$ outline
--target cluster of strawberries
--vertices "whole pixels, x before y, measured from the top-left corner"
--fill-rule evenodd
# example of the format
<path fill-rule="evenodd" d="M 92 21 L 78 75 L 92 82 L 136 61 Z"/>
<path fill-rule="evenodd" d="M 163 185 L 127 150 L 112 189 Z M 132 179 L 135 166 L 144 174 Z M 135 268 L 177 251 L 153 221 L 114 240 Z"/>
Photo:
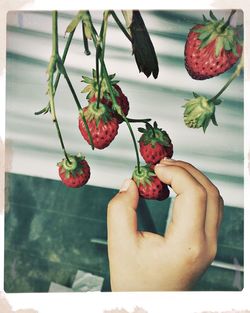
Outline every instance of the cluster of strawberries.
<path fill-rule="evenodd" d="M 210 11 L 211 21 L 204 18 L 204 23 L 195 25 L 188 34 L 185 46 L 185 66 L 190 76 L 195 79 L 202 80 L 214 77 L 223 73 L 232 67 L 240 57 L 242 53 L 242 46 L 239 41 L 237 33 L 229 24 L 233 11 L 227 21 L 219 20 Z M 119 124 L 123 122 L 129 111 L 129 104 L 128 100 L 117 83 L 119 82 L 113 80 L 114 75 L 109 76 L 114 96 L 120 110 L 114 109 L 112 98 L 108 90 L 105 80 L 99 82 L 93 70 L 93 79 L 83 76 L 83 80 L 87 85 L 82 92 L 87 92 L 88 105 L 82 109 L 79 119 L 79 128 L 83 138 L 97 149 L 104 149 L 113 141 L 118 132 Z M 146 128 L 137 128 L 142 134 L 139 140 L 141 157 L 145 160 L 146 164 L 142 166 L 138 164 L 133 171 L 132 178 L 137 184 L 140 196 L 147 199 L 154 199 L 161 200 L 166 199 L 169 195 L 169 191 L 168 186 L 162 183 L 157 177 L 154 171 L 155 165 L 161 161 L 164 157 L 171 158 L 173 154 L 173 145 L 166 131 L 159 128 L 156 122 L 152 125 L 145 121 Z M 194 99 L 189 100 L 185 105 L 184 120 L 187 126 L 196 128 L 201 127 L 205 130 L 211 119 L 216 126 L 215 114 L 215 106 L 221 102 L 219 99 L 211 101 L 194 93 Z M 59 174 L 64 184 L 70 187 L 79 187 L 87 183 L 90 176 L 90 169 L 86 160 L 81 155 L 76 156 L 70 156 L 58 163 L 59 169 Z M 89 129 L 93 142 L 91 143 L 88 131 L 86 128 L 86 123 Z M 123 114 L 118 114 L 119 110 Z M 86 122 L 82 118 L 83 114 Z"/>
<path fill-rule="evenodd" d="M 110 94 L 104 84 L 98 85 L 96 79 L 94 70 L 93 72 L 93 78 L 83 77 L 83 81 L 88 84 L 82 92 L 87 92 L 88 105 L 82 108 L 82 112 L 79 116 L 79 129 L 84 139 L 91 144 L 89 135 L 85 124 L 82 118 L 82 113 L 84 116 L 91 135 L 94 147 L 98 149 L 103 149 L 109 146 L 116 136 L 118 132 L 119 124 L 125 120 L 113 109 L 113 105 Z M 154 167 L 163 157 L 172 157 L 173 153 L 173 145 L 167 133 L 158 127 L 156 121 L 153 126 L 146 122 L 146 128 L 137 128 L 142 134 L 139 140 L 141 155 L 147 164 L 143 166 L 136 167 L 133 173 L 132 177 L 137 184 L 140 195 L 145 198 L 162 200 L 168 197 L 169 193 L 168 187 L 157 178 L 154 172 Z M 68 161 L 66 158 L 58 163 L 59 169 L 59 175 L 61 179 L 66 186 L 75 188 L 80 187 L 87 183 L 90 177 L 90 168 L 86 160 L 80 155 L 74 156 L 70 155 Z M 125 116 L 127 116 L 129 109 L 129 103 L 127 98 L 119 86 L 116 81 L 111 80 L 112 86 L 112 90 L 116 98 L 117 103 Z M 109 77 L 113 78 L 114 74 Z"/>
<path fill-rule="evenodd" d="M 124 120 L 113 110 L 110 95 L 107 91 L 107 88 L 103 83 L 100 87 L 97 82 L 95 71 L 93 71 L 93 79 L 83 76 L 83 82 L 88 84 L 82 92 L 87 92 L 88 105 L 82 108 L 82 110 L 79 115 L 78 123 L 79 129 L 84 139 L 91 145 L 89 134 L 83 119 L 81 115 L 84 115 L 92 140 L 93 146 L 98 149 L 103 149 L 109 146 L 116 136 L 118 132 L 119 125 Z M 66 186 L 75 188 L 80 187 L 86 184 L 90 177 L 90 169 L 88 164 L 84 157 L 79 155 L 75 156 L 70 155 L 68 159 L 64 159 L 58 163 L 59 171 L 59 175 L 62 181 Z M 129 103 L 127 98 L 115 80 L 112 84 L 113 91 L 115 95 L 117 103 L 125 116 L 128 114 L 129 108 Z M 110 76 L 111 80 L 114 76 L 114 75 Z M 99 94 L 99 102 L 98 99 L 98 92 Z"/>

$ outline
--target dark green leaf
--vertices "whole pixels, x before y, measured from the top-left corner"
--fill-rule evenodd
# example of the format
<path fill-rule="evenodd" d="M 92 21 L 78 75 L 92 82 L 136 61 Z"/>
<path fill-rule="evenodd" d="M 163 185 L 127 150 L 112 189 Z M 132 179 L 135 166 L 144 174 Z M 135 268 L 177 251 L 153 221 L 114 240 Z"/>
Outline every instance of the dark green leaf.
<path fill-rule="evenodd" d="M 204 134 L 209 124 L 210 120 L 210 118 L 206 118 L 204 121 L 202 126 L 203 128 Z"/>
<path fill-rule="evenodd" d="M 217 21 L 218 20 L 214 14 L 213 13 L 211 9 L 209 13 L 209 14 L 212 20 Z"/>
<path fill-rule="evenodd" d="M 202 32 L 201 32 L 198 38 L 200 39 L 198 40 L 203 40 L 208 38 L 210 36 L 210 32 L 206 31 Z"/>
<path fill-rule="evenodd" d="M 203 18 L 204 22 L 209 22 L 209 21 L 205 16 L 203 13 Z"/>
<path fill-rule="evenodd" d="M 34 113 L 35 115 L 39 115 L 48 113 L 50 109 L 49 105 L 47 106 L 41 110 Z"/>
<path fill-rule="evenodd" d="M 143 133 L 147 132 L 146 131 L 144 128 L 140 127 L 138 129 L 139 132 Z"/>
<path fill-rule="evenodd" d="M 211 118 L 212 121 L 215 126 L 218 126 L 218 124 L 216 120 L 215 114 L 213 114 Z"/>
<path fill-rule="evenodd" d="M 218 105 L 223 101 L 221 99 L 217 99 L 213 101 L 214 105 Z"/>
<path fill-rule="evenodd" d="M 151 40 L 148 32 L 143 20 L 139 11 L 135 10 L 134 9 L 133 14 L 132 22 L 130 26 L 130 32 L 131 32 L 133 52 L 139 71 L 144 73 L 148 78 L 152 74 L 154 78 L 157 78 L 159 71 L 158 62 L 154 47 Z"/>

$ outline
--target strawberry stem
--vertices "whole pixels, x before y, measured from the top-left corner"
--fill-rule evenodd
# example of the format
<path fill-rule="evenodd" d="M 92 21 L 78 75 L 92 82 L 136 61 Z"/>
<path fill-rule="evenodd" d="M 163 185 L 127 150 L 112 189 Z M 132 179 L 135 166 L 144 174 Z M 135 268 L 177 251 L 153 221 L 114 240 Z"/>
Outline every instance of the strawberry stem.
<path fill-rule="evenodd" d="M 69 77 L 64 66 L 65 65 L 62 65 L 63 69 L 63 74 L 67 82 L 72 94 L 78 109 L 80 115 L 82 119 L 84 124 L 87 131 L 88 136 L 90 140 L 90 143 L 91 145 L 93 151 L 94 149 L 93 139 L 87 123 L 84 114 L 82 114 L 82 108 L 77 96 L 71 82 Z"/>
<path fill-rule="evenodd" d="M 83 37 L 84 51 L 85 55 L 89 55 L 91 54 L 89 48 L 88 44 L 88 40 L 85 34 L 85 26 L 83 20 L 82 21 L 82 33 Z"/>
<path fill-rule="evenodd" d="M 244 64 L 243 59 L 243 55 L 242 55 L 238 64 L 235 71 L 231 76 L 227 82 L 222 88 L 215 96 L 208 100 L 208 103 L 214 102 L 227 88 L 232 82 L 235 78 L 239 76 L 241 71 L 243 68 Z"/>
<path fill-rule="evenodd" d="M 119 19 L 116 14 L 112 9 L 110 12 L 115 21 L 121 30 L 128 39 L 131 43 L 132 41 L 132 39 L 128 32 Z"/>
<path fill-rule="evenodd" d="M 98 56 L 100 49 L 99 44 L 96 48 L 96 77 L 98 88 L 97 103 L 97 108 L 99 109 L 100 96 L 101 90 L 100 78 L 99 73 L 99 54 Z"/>
<path fill-rule="evenodd" d="M 63 64 L 64 64 L 69 48 L 70 45 L 75 31 L 75 28 L 69 35 L 68 39 L 65 46 L 63 54 L 62 59 L 61 58 Z M 54 91 L 56 92 L 59 82 L 61 75 L 61 74 L 59 71 L 56 76 L 56 78 L 54 82 Z M 44 112 L 48 112 L 48 110 L 50 105 L 48 102 L 48 104 L 45 108 L 38 112 L 35 112 L 35 115 L 39 115 L 39 114 Z"/>
<path fill-rule="evenodd" d="M 140 174 L 140 162 L 138 149 L 135 137 L 133 131 L 133 130 L 128 120 L 121 109 L 116 100 L 116 98 L 113 92 L 112 84 L 111 84 L 109 76 L 104 60 L 104 54 L 101 47 L 101 53 L 99 54 L 99 58 L 102 68 L 103 72 L 103 76 L 106 82 L 112 101 L 112 107 L 116 110 L 119 115 L 121 115 L 127 126 L 131 135 L 134 146 L 136 157 L 138 171 Z M 92 22 L 92 20 L 89 12 L 88 11 L 85 13 L 85 17 L 89 22 L 91 26 L 92 33 L 92 37 L 95 47 L 99 46 L 98 45 L 97 33 Z M 105 36 L 102 36 L 102 46 L 106 45 L 105 44 L 106 33 L 108 18 L 108 10 L 104 16 L 103 23 L 103 27 Z"/>
<path fill-rule="evenodd" d="M 138 119 L 128 118 L 127 116 L 127 120 L 131 123 L 138 123 L 143 122 L 141 123 L 146 123 L 151 121 L 151 118 L 145 119 Z"/>
<path fill-rule="evenodd" d="M 58 42 L 57 21 L 57 11 L 53 11 L 52 14 L 52 50 L 51 63 L 50 61 L 48 72 L 49 70 L 48 88 L 48 92 L 50 100 L 49 102 L 50 106 L 50 110 L 52 117 L 53 123 L 55 124 L 60 143 L 65 156 L 65 157 L 69 163 L 71 163 L 68 156 L 63 140 L 60 129 L 59 124 L 57 120 L 56 113 L 55 109 L 54 96 L 55 91 L 53 81 L 55 69 L 55 65 L 57 61 L 58 51 Z"/>
<path fill-rule="evenodd" d="M 221 28 L 221 32 L 224 32 L 226 28 L 230 25 L 230 22 L 232 17 L 236 12 L 236 10 L 232 10 L 230 14 L 230 15 L 225 23 Z"/>

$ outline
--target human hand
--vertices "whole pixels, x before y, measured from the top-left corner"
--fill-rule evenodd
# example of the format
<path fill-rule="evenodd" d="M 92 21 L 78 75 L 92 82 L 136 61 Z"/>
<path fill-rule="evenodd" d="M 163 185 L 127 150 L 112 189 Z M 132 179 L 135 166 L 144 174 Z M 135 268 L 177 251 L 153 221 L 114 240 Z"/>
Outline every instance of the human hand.
<path fill-rule="evenodd" d="M 223 201 L 218 190 L 206 176 L 190 164 L 184 162 L 164 159 L 155 168 L 155 173 L 161 181 L 171 186 L 176 194 L 174 202 L 172 220 L 167 228 L 164 236 L 148 232 L 141 232 L 137 230 L 137 217 L 136 213 L 139 197 L 137 186 L 132 180 L 126 180 L 121 188 L 120 192 L 110 201 L 108 208 L 108 250 L 110 269 L 111 287 L 113 291 L 173 291 L 190 290 L 195 283 L 202 275 L 215 258 L 217 247 L 217 237 L 223 213 Z"/>

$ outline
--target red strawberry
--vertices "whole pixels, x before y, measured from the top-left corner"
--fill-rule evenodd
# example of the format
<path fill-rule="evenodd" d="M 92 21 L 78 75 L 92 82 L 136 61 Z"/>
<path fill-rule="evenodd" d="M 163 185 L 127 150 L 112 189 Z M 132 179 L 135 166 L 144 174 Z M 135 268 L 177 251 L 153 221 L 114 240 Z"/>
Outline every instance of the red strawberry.
<path fill-rule="evenodd" d="M 117 120 L 112 114 L 109 108 L 105 105 L 99 102 L 99 107 L 96 102 L 92 102 L 88 106 L 83 108 L 83 110 L 79 117 L 79 128 L 82 135 L 86 141 L 90 144 L 89 137 L 86 128 L 81 117 L 81 114 L 85 114 L 84 115 L 87 123 L 91 134 L 93 139 L 93 145 L 98 149 L 103 149 L 109 145 L 113 140 L 117 134 L 119 125 Z"/>
<path fill-rule="evenodd" d="M 120 107 L 124 115 L 127 116 L 129 109 L 129 103 L 127 98 L 117 83 L 119 82 L 111 80 L 114 78 L 115 74 L 109 76 L 113 90 L 117 103 Z M 93 70 L 93 79 L 88 77 L 84 76 L 82 81 L 88 84 L 82 91 L 83 92 L 88 92 L 87 96 L 89 103 L 96 102 L 97 100 L 99 87 L 97 83 L 96 74 L 95 70 Z M 112 103 L 113 105 L 112 100 L 107 86 L 105 80 L 102 80 L 101 88 L 100 93 L 100 102 L 106 105 L 108 105 L 111 110 L 113 110 Z M 121 116 L 115 112 L 114 113 L 115 117 L 117 118 L 119 123 L 123 123 L 123 120 Z"/>
<path fill-rule="evenodd" d="M 59 171 L 59 175 L 62 181 L 65 185 L 69 187 L 76 188 L 80 187 L 86 184 L 88 181 L 90 177 L 90 168 L 87 162 L 84 157 L 80 154 L 76 156 L 70 155 L 68 156 L 70 163 L 66 158 L 57 164 L 59 168 L 58 171 Z"/>
<path fill-rule="evenodd" d="M 153 124 L 155 125 L 150 127 L 149 124 L 146 124 L 146 129 L 140 127 L 138 130 L 143 133 L 139 140 L 140 148 L 140 152 L 145 162 L 151 164 L 155 164 L 165 157 L 171 158 L 173 154 L 173 145 L 167 133 L 163 130 L 158 127 L 156 122 Z"/>
<path fill-rule="evenodd" d="M 223 18 L 219 22 L 210 10 L 211 20 L 207 20 L 204 16 L 204 23 L 195 25 L 190 31 L 187 38 L 185 46 L 185 65 L 188 72 L 191 77 L 198 80 L 202 80 L 214 77 L 223 73 L 231 68 L 235 64 L 242 54 L 242 46 L 240 42 L 239 37 L 235 29 L 229 25 L 232 13 L 226 23 Z"/>
<path fill-rule="evenodd" d="M 168 198 L 169 194 L 169 190 L 167 185 L 161 182 L 154 172 L 152 168 L 151 169 L 149 165 L 144 165 L 146 166 L 140 166 L 140 173 L 137 166 L 135 169 L 133 173 L 132 178 L 135 182 L 138 188 L 140 196 L 146 199 L 164 200 L 164 199 Z"/>

